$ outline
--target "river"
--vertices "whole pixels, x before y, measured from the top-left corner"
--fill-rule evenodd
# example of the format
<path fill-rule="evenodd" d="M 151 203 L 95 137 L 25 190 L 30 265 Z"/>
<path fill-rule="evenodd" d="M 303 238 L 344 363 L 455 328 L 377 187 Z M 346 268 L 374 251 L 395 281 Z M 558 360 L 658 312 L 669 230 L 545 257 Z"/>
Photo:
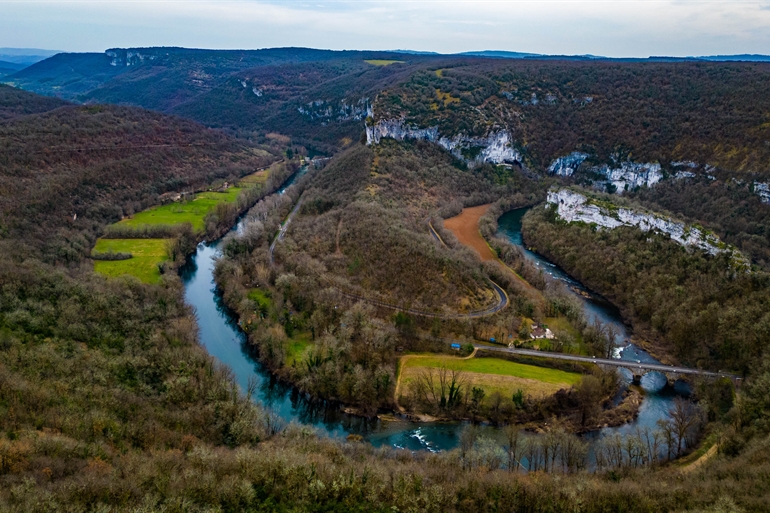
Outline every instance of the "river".
<path fill-rule="evenodd" d="M 613 356 L 624 360 L 639 361 L 647 363 L 661 363 L 648 353 L 630 342 L 631 335 L 629 327 L 625 325 L 617 308 L 600 296 L 589 290 L 556 265 L 540 255 L 526 248 L 522 236 L 522 218 L 529 209 L 523 208 L 507 212 L 498 219 L 498 230 L 497 235 L 520 247 L 525 257 L 537 267 L 554 279 L 563 282 L 571 293 L 579 299 L 589 322 L 597 319 L 606 325 L 613 325 L 618 333 L 617 347 Z M 673 390 L 666 386 L 666 377 L 659 372 L 649 372 L 642 377 L 641 386 L 646 393 L 636 421 L 617 428 L 606 428 L 598 435 L 604 435 L 616 432 L 623 434 L 642 427 L 654 428 L 658 419 L 665 418 L 675 396 L 689 394 L 689 386 L 683 382 L 676 382 Z M 620 369 L 626 383 L 630 383 L 632 376 L 628 370 Z"/>
<path fill-rule="evenodd" d="M 286 422 L 295 422 L 311 426 L 320 434 L 333 437 L 343 437 L 356 433 L 375 446 L 390 446 L 412 450 L 440 451 L 457 447 L 462 423 L 417 423 L 397 420 L 393 421 L 373 420 L 343 413 L 337 404 L 310 400 L 291 386 L 280 382 L 260 363 L 247 343 L 245 334 L 240 330 L 233 314 L 224 304 L 214 282 L 213 272 L 216 258 L 221 254 L 223 239 L 213 242 L 199 244 L 196 252 L 180 271 L 185 290 L 185 300 L 196 310 L 200 341 L 207 351 L 221 363 L 229 366 L 241 388 L 246 391 L 250 380 L 256 380 L 255 401 L 277 413 Z M 665 414 L 673 394 L 669 390 L 657 392 L 662 376 L 646 375 L 641 384 L 648 392 L 637 421 L 620 428 L 609 428 L 596 435 L 601 436 L 613 432 L 626 432 L 638 426 L 654 426 L 656 420 Z M 603 322 L 616 322 L 626 338 L 627 332 L 614 309 L 604 301 L 588 300 L 576 294 L 584 303 L 588 314 L 600 317 Z M 518 245 L 522 245 L 520 231 L 522 211 L 514 211 L 503 216 L 500 221 L 500 232 Z M 556 278 L 567 281 L 574 286 L 580 286 L 557 268 L 534 253 L 527 252 L 528 257 Z M 621 358 L 656 360 L 637 348 L 630 346 L 618 353 Z M 500 431 L 489 426 L 481 428 L 482 435 L 497 438 Z M 283 193 L 301 174 L 301 170 L 283 186 L 279 193 Z M 232 230 L 240 232 L 242 220 Z"/>

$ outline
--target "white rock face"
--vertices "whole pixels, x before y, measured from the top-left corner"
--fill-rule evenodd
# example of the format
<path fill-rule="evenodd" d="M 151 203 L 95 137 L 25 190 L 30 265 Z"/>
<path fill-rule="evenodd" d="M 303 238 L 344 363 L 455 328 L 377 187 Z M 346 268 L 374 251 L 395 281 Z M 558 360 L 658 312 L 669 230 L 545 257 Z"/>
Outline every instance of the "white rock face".
<path fill-rule="evenodd" d="M 723 252 L 731 253 L 735 261 L 742 266 L 748 266 L 748 262 L 737 250 L 724 244 L 715 235 L 703 233 L 700 229 L 677 222 L 665 217 L 653 214 L 639 212 L 624 208 L 610 209 L 592 202 L 590 198 L 567 189 L 563 189 L 556 191 L 548 191 L 547 203 L 557 206 L 558 217 L 568 222 L 582 222 L 612 229 L 622 226 L 631 226 L 636 227 L 645 232 L 652 230 L 667 234 L 675 241 L 684 246 L 694 247 L 713 255 Z"/>
<path fill-rule="evenodd" d="M 106 55 L 111 58 L 110 66 L 129 66 L 141 64 L 146 60 L 155 60 L 158 56 L 153 53 L 144 53 L 122 49 L 112 49 L 105 52 Z"/>
<path fill-rule="evenodd" d="M 770 204 L 770 183 L 754 182 L 754 191 L 760 198 L 763 203 Z"/>
<path fill-rule="evenodd" d="M 549 173 L 554 175 L 567 177 L 571 176 L 588 157 L 588 154 L 579 152 L 574 152 L 567 156 L 558 158 L 551 163 L 548 169 Z"/>
<path fill-rule="evenodd" d="M 616 192 L 620 194 L 626 190 L 644 186 L 651 186 L 659 182 L 663 177 L 660 164 L 654 163 L 645 163 L 623 162 L 619 168 L 611 168 L 605 165 L 592 170 L 606 176 L 607 180 L 616 187 Z"/>
<path fill-rule="evenodd" d="M 440 135 L 437 127 L 423 128 L 409 126 L 402 120 L 392 119 L 388 120 L 382 120 L 373 125 L 366 127 L 367 145 L 379 144 L 382 138 L 390 138 L 401 141 L 407 139 L 424 140 L 438 144 L 458 158 L 470 164 L 480 164 L 486 162 L 497 164 L 521 162 L 521 155 L 512 145 L 512 138 L 507 130 L 499 130 L 491 133 L 485 137 L 471 137 L 459 134 L 451 138 Z M 478 153 L 474 158 L 470 159 L 463 155 L 463 151 L 472 149 L 479 149 Z"/>
<path fill-rule="evenodd" d="M 678 171 L 674 176 L 674 178 L 678 180 L 682 179 L 693 178 L 697 176 L 696 174 L 690 171 Z"/>
<path fill-rule="evenodd" d="M 315 100 L 301 106 L 296 110 L 311 119 L 318 119 L 322 121 L 322 125 L 331 120 L 341 121 L 356 120 L 362 120 L 370 113 L 371 109 L 369 102 L 369 98 L 361 98 L 355 102 L 350 104 L 344 99 L 340 101 Z M 256 96 L 261 96 L 262 90 L 259 94 L 255 91 Z"/>

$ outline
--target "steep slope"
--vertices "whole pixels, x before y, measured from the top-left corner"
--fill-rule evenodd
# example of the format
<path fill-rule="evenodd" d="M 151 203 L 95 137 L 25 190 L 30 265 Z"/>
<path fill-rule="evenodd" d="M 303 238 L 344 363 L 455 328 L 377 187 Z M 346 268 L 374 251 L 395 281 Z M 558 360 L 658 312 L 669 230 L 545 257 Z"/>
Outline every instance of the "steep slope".
<path fill-rule="evenodd" d="M 453 65 L 430 71 L 418 71 L 403 83 L 380 94 L 374 107 L 375 123 L 401 119 L 406 125 L 422 129 L 436 127 L 439 135 L 450 138 L 459 135 L 482 137 L 501 130 L 509 132 L 512 144 L 528 165 L 544 172 L 555 159 L 577 151 L 588 153 L 588 164 L 614 164 L 631 159 L 637 162 L 659 162 L 665 170 L 672 169 L 671 161 L 693 161 L 738 171 L 761 171 L 770 156 L 768 113 L 770 101 L 765 85 L 770 75 L 770 65 L 762 63 L 632 63 L 520 61 L 487 59 Z"/>
<path fill-rule="evenodd" d="M 104 224 L 157 202 L 159 195 L 165 192 L 198 188 L 215 180 L 239 177 L 267 164 L 276 157 L 189 121 L 133 108 L 100 106 L 65 106 L 48 112 L 17 117 L 0 124 L 0 225 L 0 237 L 34 242 L 34 247 L 45 252 L 51 260 L 78 260 L 92 244 L 77 234 L 88 233 L 92 235 Z M 28 98 L 29 109 L 42 110 L 58 100 Z M 11 98 L 30 94 L 11 91 L 4 97 Z M 20 248 L 10 244 L 7 251 L 20 252 Z"/>

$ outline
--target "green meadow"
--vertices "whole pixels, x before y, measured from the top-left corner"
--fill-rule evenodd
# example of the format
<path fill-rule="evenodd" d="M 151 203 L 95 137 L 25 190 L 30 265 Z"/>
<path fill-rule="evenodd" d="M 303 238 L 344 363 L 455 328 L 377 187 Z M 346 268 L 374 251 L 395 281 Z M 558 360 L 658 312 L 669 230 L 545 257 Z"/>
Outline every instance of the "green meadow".
<path fill-rule="evenodd" d="M 119 221 L 118 225 L 134 227 L 144 225 L 172 225 L 186 223 L 190 223 L 195 231 L 204 230 L 204 217 L 221 202 L 234 202 L 243 188 L 231 187 L 225 192 L 205 192 L 197 194 L 194 200 L 184 202 L 172 203 L 151 208 L 135 214 L 130 218 Z"/>
<path fill-rule="evenodd" d="M 93 249 L 93 253 L 108 252 L 133 254 L 131 259 L 116 261 L 94 260 L 94 268 L 96 272 L 111 277 L 126 275 L 132 275 L 146 283 L 156 283 L 161 280 L 158 265 L 169 259 L 166 249 L 169 239 L 99 239 Z M 207 214 L 216 208 L 219 203 L 231 203 L 236 201 L 243 187 L 232 187 L 223 192 L 204 192 L 196 194 L 194 199 L 184 202 L 178 202 L 157 206 L 138 213 L 115 224 L 119 226 L 138 227 L 146 225 L 175 225 L 189 223 L 197 233 L 205 229 L 204 220 Z M 259 172 L 245 177 L 254 179 L 243 184 L 247 187 L 255 185 L 260 178 L 256 178 Z"/>
<path fill-rule="evenodd" d="M 386 66 L 397 63 L 402 63 L 405 61 L 396 60 L 374 59 L 370 60 L 365 60 L 366 63 L 377 66 Z"/>
<path fill-rule="evenodd" d="M 132 275 L 146 283 L 156 283 L 161 279 L 158 265 L 165 261 L 169 260 L 166 249 L 169 239 L 99 239 L 93 250 L 94 253 L 132 253 L 132 258 L 126 260 L 110 261 L 94 260 L 94 268 L 96 272 L 111 277 L 126 275 Z"/>
<path fill-rule="evenodd" d="M 310 333 L 301 333 L 288 340 L 285 364 L 290 367 L 296 362 L 297 365 L 301 365 L 313 344 L 310 339 L 311 335 Z"/>
<path fill-rule="evenodd" d="M 497 392 L 509 398 L 520 389 L 526 396 L 539 397 L 551 395 L 564 388 L 569 388 L 580 381 L 581 374 L 513 362 L 495 358 L 464 358 L 441 356 L 404 356 L 401 362 L 399 378 L 405 385 L 416 379 L 424 372 L 443 367 L 448 369 L 462 371 L 465 386 L 482 388 L 487 398 Z"/>
<path fill-rule="evenodd" d="M 444 365 L 449 369 L 486 374 L 505 375 L 557 384 L 566 383 L 572 385 L 580 381 L 581 375 L 577 373 L 568 372 L 549 368 L 523 364 L 496 358 L 473 358 L 467 359 L 436 356 L 437 357 L 415 358 L 405 361 L 404 368 L 413 367 L 420 367 L 439 368 Z"/>

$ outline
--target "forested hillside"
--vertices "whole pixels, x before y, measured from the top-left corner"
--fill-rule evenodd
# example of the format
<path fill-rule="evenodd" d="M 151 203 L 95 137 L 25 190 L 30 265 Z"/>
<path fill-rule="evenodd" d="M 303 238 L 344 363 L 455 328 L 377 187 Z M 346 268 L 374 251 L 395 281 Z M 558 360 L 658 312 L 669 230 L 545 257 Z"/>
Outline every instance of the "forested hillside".
<path fill-rule="evenodd" d="M 691 160 L 738 171 L 764 171 L 770 152 L 770 126 L 767 114 L 770 104 L 765 85 L 770 75 L 770 65 L 759 63 L 667 63 L 547 62 L 481 60 L 476 62 L 451 63 L 434 71 L 418 71 L 397 87 L 383 92 L 375 105 L 375 120 L 404 117 L 406 121 L 420 127 L 438 126 L 441 133 L 448 136 L 460 133 L 483 135 L 494 127 L 511 129 L 518 145 L 531 165 L 544 171 L 553 159 L 580 150 L 601 162 L 607 162 L 614 154 L 618 160 L 658 161 L 665 167 L 672 161 Z"/>
<path fill-rule="evenodd" d="M 358 139 L 367 107 L 378 91 L 387 85 L 389 76 L 403 72 L 403 68 L 432 58 L 380 52 L 333 51 L 293 48 L 240 51 L 222 51 L 173 48 L 110 49 L 105 54 L 60 54 L 21 71 L 6 79 L 7 83 L 38 93 L 55 96 L 81 103 L 108 103 L 139 106 L 167 113 L 184 115 L 208 126 L 222 127 L 250 135 L 277 132 L 293 137 L 316 152 L 329 153 Z M 366 62 L 397 62 L 398 66 L 380 66 Z M 299 113 L 301 107 L 309 112 Z"/>
<path fill-rule="evenodd" d="M 659 352 L 672 355 L 681 361 L 693 366 L 733 369 L 747 375 L 767 352 L 770 318 L 764 306 L 770 301 L 770 277 L 764 272 L 733 269 L 729 254 L 710 255 L 700 250 L 683 247 L 664 234 L 642 231 L 634 227 L 603 229 L 581 222 L 563 222 L 550 204 L 533 209 L 524 219 L 524 234 L 528 243 L 583 283 L 602 294 L 621 308 L 625 317 L 631 321 L 637 336 L 651 340 Z"/>
<path fill-rule="evenodd" d="M 0 122 L 25 115 L 45 112 L 67 104 L 67 102 L 59 99 L 36 95 L 19 89 L 0 84 Z"/>
<path fill-rule="evenodd" d="M 738 248 L 755 263 L 766 269 L 770 269 L 770 205 L 762 203 L 760 197 L 743 181 L 734 180 L 727 174 L 714 181 L 705 178 L 678 180 L 667 180 L 651 188 L 646 188 L 632 193 L 631 196 L 656 210 L 667 210 L 694 222 L 699 223 L 719 234 L 722 239 Z"/>
<path fill-rule="evenodd" d="M 76 262 L 89 252 L 97 233 L 103 226 L 158 202 L 160 194 L 172 191 L 195 190 L 216 181 L 240 177 L 277 159 L 268 153 L 186 120 L 166 116 L 135 108 L 96 105 L 90 106 L 61 105 L 60 101 L 20 92 L 4 87 L 0 112 L 40 112 L 24 116 L 16 115 L 0 124 L 0 186 L 4 193 L 0 200 L 0 235 L 5 243 L 15 240 L 7 249 L 8 253 L 22 254 L 32 251 L 43 251 L 49 261 Z"/>

